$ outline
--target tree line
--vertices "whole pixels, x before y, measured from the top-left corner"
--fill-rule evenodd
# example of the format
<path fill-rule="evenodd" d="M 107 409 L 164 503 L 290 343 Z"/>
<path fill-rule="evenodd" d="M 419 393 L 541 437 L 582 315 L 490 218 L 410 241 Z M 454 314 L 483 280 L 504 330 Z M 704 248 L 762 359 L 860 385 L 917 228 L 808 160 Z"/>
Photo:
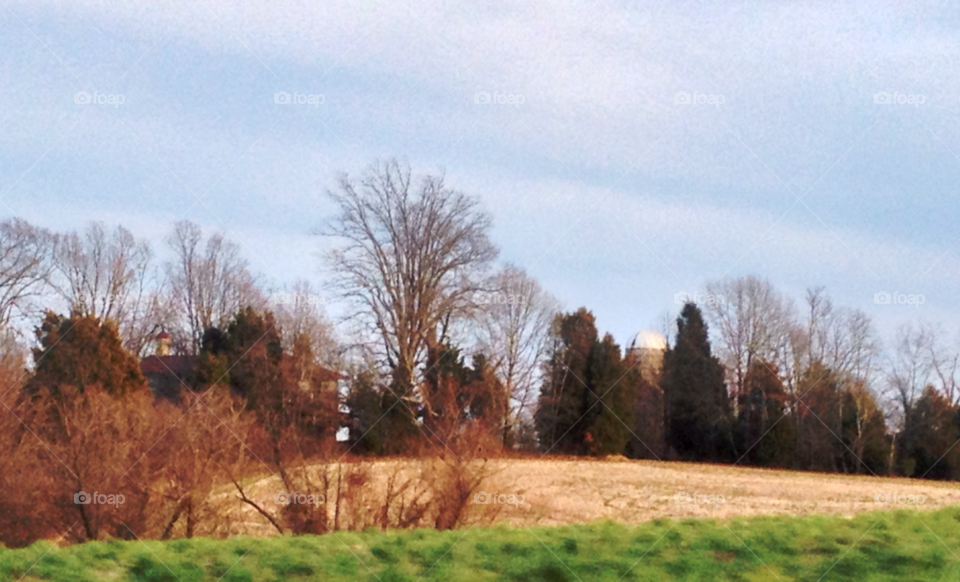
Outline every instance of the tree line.
<path fill-rule="evenodd" d="M 954 380 L 959 358 L 935 326 L 904 327 L 887 358 L 865 313 L 834 306 L 823 289 L 810 289 L 800 308 L 765 281 L 752 277 L 708 283 L 705 304 L 686 303 L 667 332 L 670 342 L 662 354 L 622 349 L 608 333 L 601 337 L 587 307 L 564 313 L 556 299 L 520 267 L 497 263 L 498 249 L 490 239 L 491 219 L 476 199 L 448 185 L 444 175 L 415 176 L 407 165 L 393 160 L 373 164 L 357 176 L 343 174 L 328 194 L 336 212 L 318 231 L 332 242 L 322 288 L 305 281 L 273 288 L 251 270 L 238 245 L 191 222 L 177 222 L 166 239 L 168 259 L 160 264 L 149 244 L 124 228 L 93 223 L 84 232 L 52 233 L 16 218 L 0 223 L 0 371 L 5 389 L 0 398 L 0 534 L 9 546 L 67 531 L 73 540 L 237 534 L 235 514 L 223 510 L 224 495 L 261 516 L 280 532 L 321 532 L 369 527 L 454 527 L 467 519 L 469 500 L 493 470 L 488 460 L 504 454 L 620 455 L 826 471 L 956 479 L 960 464 L 953 446 L 960 437 L 960 393 Z M 174 360 L 158 359 L 161 366 L 190 365 L 176 371 L 173 391 L 153 392 L 139 364 L 168 333 Z M 323 506 L 270 506 L 252 486 L 255 477 L 271 476 L 288 491 L 320 493 L 329 501 Z M 124 506 L 111 508 L 72 502 L 81 490 L 124 494 Z M 412 466 L 375 480 L 368 457 L 404 456 Z M 337 300 L 347 315 L 335 324 L 327 318 L 320 296 Z"/>
<path fill-rule="evenodd" d="M 593 315 L 584 308 L 558 317 L 535 418 L 540 451 L 581 455 L 623 454 L 633 458 L 672 459 L 855 474 L 889 475 L 950 480 L 960 479 L 960 405 L 955 380 L 959 353 L 946 343 L 943 332 L 930 325 L 900 327 L 894 353 L 886 359 L 869 318 L 859 310 L 835 307 L 822 288 L 808 290 L 802 313 L 766 281 L 751 277 L 708 284 L 705 306 L 685 303 L 672 329 L 673 340 L 663 355 L 661 368 L 645 375 L 640 355 L 632 350 L 624 354 L 609 335 L 599 339 Z"/>

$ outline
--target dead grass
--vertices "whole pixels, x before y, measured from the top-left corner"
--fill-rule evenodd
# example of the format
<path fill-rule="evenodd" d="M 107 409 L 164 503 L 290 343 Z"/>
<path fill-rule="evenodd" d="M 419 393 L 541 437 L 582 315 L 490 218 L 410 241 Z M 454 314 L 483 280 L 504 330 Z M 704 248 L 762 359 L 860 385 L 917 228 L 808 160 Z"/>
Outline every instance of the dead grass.
<path fill-rule="evenodd" d="M 876 496 L 885 494 L 889 499 L 895 494 L 925 496 L 919 510 L 933 510 L 960 503 L 960 484 L 900 478 L 827 474 L 673 462 L 631 461 L 618 456 L 606 459 L 558 458 L 489 460 L 495 467 L 479 488 L 490 494 L 523 496 L 523 503 L 514 505 L 469 503 L 467 515 L 462 525 L 486 525 L 503 522 L 516 526 L 573 524 L 608 519 L 627 524 L 637 524 L 663 518 L 728 518 L 738 516 L 831 514 L 849 517 L 862 512 L 897 508 L 903 505 L 877 503 Z M 270 535 L 276 533 L 265 519 L 224 491 L 218 495 L 224 510 L 236 516 L 230 520 L 234 527 L 221 534 Z M 415 477 L 419 460 L 384 459 L 367 462 L 373 476 L 374 498 L 381 502 L 386 490 L 388 477 L 400 471 Z M 273 493 L 282 489 L 278 478 L 267 477 L 248 487 L 248 495 L 261 500 L 266 508 L 272 507 Z M 684 493 L 690 496 L 711 496 L 722 503 L 677 503 L 677 496 Z"/>

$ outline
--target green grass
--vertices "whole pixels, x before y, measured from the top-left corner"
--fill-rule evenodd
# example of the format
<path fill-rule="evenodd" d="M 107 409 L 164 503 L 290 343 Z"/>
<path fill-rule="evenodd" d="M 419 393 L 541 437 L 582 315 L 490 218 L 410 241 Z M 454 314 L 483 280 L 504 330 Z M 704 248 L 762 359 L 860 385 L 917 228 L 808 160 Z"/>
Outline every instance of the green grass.
<path fill-rule="evenodd" d="M 635 527 L 606 522 L 558 527 L 512 528 L 504 526 L 443 532 L 429 530 L 383 533 L 375 531 L 330 535 L 255 539 L 245 538 L 133 542 L 109 541 L 57 548 L 43 541 L 21 550 L 0 549 L 0 580 L 39 580 L 76 581 L 125 580 L 148 582 L 250 581 L 273 580 L 420 580 L 541 580 L 692 580 L 886 580 L 909 581 L 960 580 L 960 506 L 933 512 L 902 511 L 865 513 L 850 520 L 835 516 L 763 517 L 725 521 L 697 520 L 660 520 Z"/>

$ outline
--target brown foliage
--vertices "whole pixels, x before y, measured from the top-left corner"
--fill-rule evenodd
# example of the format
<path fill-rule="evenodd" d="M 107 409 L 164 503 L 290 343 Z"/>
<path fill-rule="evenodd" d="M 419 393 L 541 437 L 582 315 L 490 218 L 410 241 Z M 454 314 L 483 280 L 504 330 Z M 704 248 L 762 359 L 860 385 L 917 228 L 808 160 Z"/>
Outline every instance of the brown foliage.
<path fill-rule="evenodd" d="M 0 529 L 6 546 L 23 546 L 37 539 L 64 536 L 67 540 L 80 541 L 110 538 L 169 538 L 174 536 L 213 535 L 221 526 L 221 517 L 209 502 L 216 487 L 232 474 L 250 474 L 253 456 L 240 440 L 254 429 L 251 415 L 241 413 L 242 405 L 225 394 L 190 395 L 181 407 L 164 401 L 155 402 L 148 390 L 138 390 L 118 399 L 94 383 L 82 391 L 65 384 L 57 393 L 42 388 L 35 396 L 5 409 L 0 417 L 0 444 L 4 453 L 0 458 Z M 82 492 L 97 497 L 89 503 L 77 503 Z"/>

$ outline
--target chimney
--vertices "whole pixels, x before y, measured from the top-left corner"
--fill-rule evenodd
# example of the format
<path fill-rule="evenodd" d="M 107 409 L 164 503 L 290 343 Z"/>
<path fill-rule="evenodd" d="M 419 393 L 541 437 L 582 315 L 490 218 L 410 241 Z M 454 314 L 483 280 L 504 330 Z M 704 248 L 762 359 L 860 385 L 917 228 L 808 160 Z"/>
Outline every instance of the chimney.
<path fill-rule="evenodd" d="M 156 336 L 156 356 L 167 356 L 170 354 L 171 340 L 171 336 L 167 332 L 163 331 Z"/>

